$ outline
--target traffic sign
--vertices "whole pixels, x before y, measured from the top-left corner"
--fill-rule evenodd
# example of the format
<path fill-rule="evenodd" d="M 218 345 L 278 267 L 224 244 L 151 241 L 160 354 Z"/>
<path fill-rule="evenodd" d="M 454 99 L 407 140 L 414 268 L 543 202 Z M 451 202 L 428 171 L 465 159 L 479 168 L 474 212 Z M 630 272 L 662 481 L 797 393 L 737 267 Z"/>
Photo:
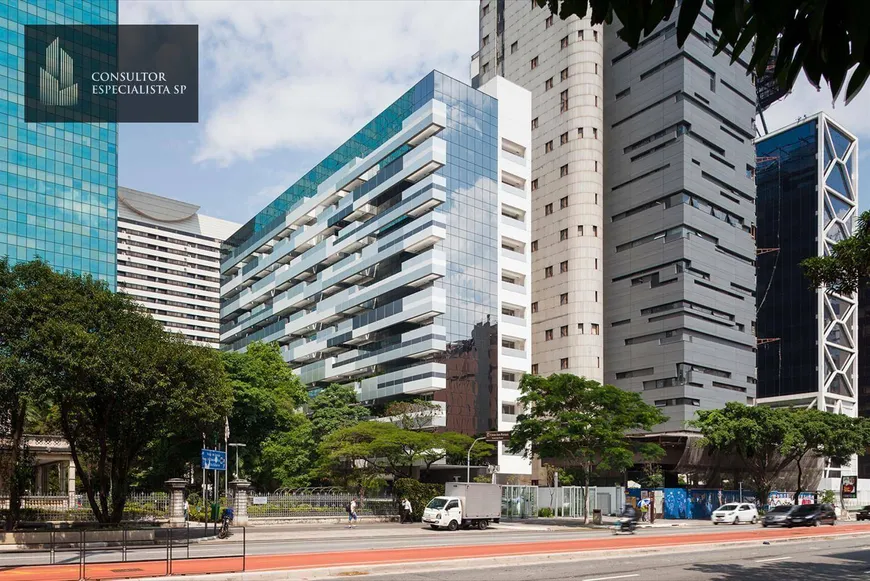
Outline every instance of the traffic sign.
<path fill-rule="evenodd" d="M 215 470 L 226 471 L 227 467 L 227 463 L 226 452 L 218 450 L 201 449 L 201 454 L 202 468 L 206 470 Z"/>
<path fill-rule="evenodd" d="M 491 442 L 505 441 L 509 441 L 511 433 L 510 431 L 495 431 L 491 432 L 486 432 L 486 441 Z"/>

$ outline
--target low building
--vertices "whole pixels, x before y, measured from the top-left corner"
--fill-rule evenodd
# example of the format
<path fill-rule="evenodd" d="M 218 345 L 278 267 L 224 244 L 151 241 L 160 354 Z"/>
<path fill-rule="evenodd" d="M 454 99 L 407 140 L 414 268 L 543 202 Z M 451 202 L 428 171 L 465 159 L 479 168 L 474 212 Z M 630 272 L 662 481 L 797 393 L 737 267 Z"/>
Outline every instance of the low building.
<path fill-rule="evenodd" d="M 530 93 L 498 77 L 477 90 L 438 72 L 433 71 L 287 190 L 226 241 L 222 265 L 221 340 L 224 349 L 243 351 L 252 341 L 279 342 L 282 356 L 314 393 L 331 382 L 355 384 L 360 400 L 377 406 L 395 400 L 421 398 L 444 403 L 444 416 L 436 424 L 471 435 L 510 428 L 516 420 L 519 378 L 530 370 Z M 505 474 L 529 474 L 529 461 L 506 453 L 500 444 L 497 462 Z"/>

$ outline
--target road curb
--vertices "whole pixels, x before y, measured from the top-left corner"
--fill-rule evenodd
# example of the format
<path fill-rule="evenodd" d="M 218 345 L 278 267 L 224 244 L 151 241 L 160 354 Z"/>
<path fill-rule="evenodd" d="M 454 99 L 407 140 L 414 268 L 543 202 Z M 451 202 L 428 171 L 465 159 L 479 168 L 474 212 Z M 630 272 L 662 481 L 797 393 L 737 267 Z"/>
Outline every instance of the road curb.
<path fill-rule="evenodd" d="M 625 555 L 633 557 L 665 553 L 676 554 L 702 552 L 715 548 L 720 549 L 804 542 L 815 542 L 845 537 L 870 537 L 870 531 L 826 534 L 824 535 L 718 542 L 644 548 L 608 549 L 547 554 L 535 552 L 505 556 L 478 557 L 418 562 L 401 561 L 387 564 L 365 565 L 350 565 L 304 569 L 281 569 L 250 572 L 222 573 L 202 575 L 184 575 L 185 581 L 310 581 L 373 575 L 397 575 L 469 569 L 482 569 L 529 565 L 529 557 L 534 556 L 536 565 L 548 563 L 564 563 L 583 560 L 607 560 Z M 165 577 L 140 578 L 140 581 L 165 581 Z"/>

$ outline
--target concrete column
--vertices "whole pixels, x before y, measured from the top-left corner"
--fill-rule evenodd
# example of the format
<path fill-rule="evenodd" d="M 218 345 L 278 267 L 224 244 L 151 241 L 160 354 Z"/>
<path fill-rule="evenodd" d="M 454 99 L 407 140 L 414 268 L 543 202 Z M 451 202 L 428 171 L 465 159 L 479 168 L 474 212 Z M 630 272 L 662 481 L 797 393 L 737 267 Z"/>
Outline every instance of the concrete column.
<path fill-rule="evenodd" d="M 76 486 L 75 484 L 76 476 L 76 469 L 75 464 L 71 459 L 67 465 L 67 492 L 70 509 L 75 507 Z"/>
<path fill-rule="evenodd" d="M 251 485 L 250 482 L 244 479 L 235 479 L 228 484 L 234 491 L 233 505 L 234 515 L 233 524 L 239 526 L 246 526 L 248 522 L 247 507 L 247 492 Z"/>
<path fill-rule="evenodd" d="M 35 489 L 36 487 L 35 494 L 40 497 L 43 493 L 43 485 L 44 465 L 36 465 Z"/>
<path fill-rule="evenodd" d="M 169 524 L 182 524 L 185 522 L 184 507 L 184 491 L 187 485 L 187 480 L 180 478 L 166 480 L 165 484 L 170 490 L 169 509 Z"/>

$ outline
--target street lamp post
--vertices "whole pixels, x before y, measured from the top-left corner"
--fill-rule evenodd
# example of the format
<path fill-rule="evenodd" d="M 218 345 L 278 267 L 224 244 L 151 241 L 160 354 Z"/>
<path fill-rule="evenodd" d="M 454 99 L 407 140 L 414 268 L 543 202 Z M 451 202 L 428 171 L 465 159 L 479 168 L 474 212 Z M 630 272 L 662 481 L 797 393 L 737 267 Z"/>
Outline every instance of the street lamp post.
<path fill-rule="evenodd" d="M 228 445 L 235 448 L 236 463 L 235 464 L 236 469 L 234 475 L 237 480 L 239 477 L 239 466 L 238 451 L 239 447 L 246 447 L 246 444 L 242 443 L 229 443 Z"/>
<path fill-rule="evenodd" d="M 476 438 L 470 447 L 467 456 L 467 478 L 466 482 L 470 484 L 470 455 L 473 448 L 475 444 L 479 441 L 486 439 L 486 437 L 480 437 Z"/>

